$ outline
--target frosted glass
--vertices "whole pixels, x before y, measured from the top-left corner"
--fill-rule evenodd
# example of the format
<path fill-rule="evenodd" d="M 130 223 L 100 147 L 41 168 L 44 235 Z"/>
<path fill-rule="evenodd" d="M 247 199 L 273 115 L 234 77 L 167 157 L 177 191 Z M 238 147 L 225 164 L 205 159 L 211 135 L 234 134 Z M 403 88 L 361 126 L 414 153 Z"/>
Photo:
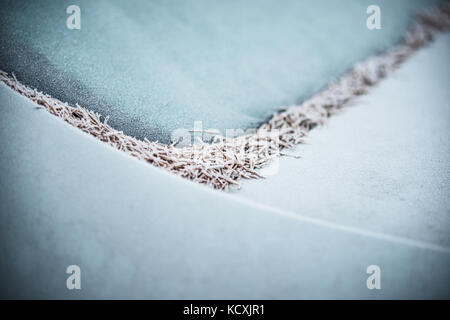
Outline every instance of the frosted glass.
<path fill-rule="evenodd" d="M 418 9 L 432 5 L 434 1 L 406 0 L 385 1 L 363 0 L 270 1 L 266 0 L 224 1 L 199 0 L 185 1 L 76 1 L 81 9 L 81 30 L 69 30 L 66 26 L 66 9 L 73 1 L 14 1 L 1 1 L 0 44 L 0 68 L 8 72 L 14 71 L 20 80 L 71 104 L 76 103 L 110 117 L 110 124 L 130 135 L 168 142 L 172 131 L 178 128 L 192 129 L 195 121 L 203 121 L 203 129 L 214 128 L 221 130 L 254 127 L 266 120 L 277 107 L 296 103 L 312 95 L 359 60 L 383 50 L 399 41 Z M 368 30 L 366 26 L 366 8 L 375 2 L 381 9 L 382 30 Z"/>

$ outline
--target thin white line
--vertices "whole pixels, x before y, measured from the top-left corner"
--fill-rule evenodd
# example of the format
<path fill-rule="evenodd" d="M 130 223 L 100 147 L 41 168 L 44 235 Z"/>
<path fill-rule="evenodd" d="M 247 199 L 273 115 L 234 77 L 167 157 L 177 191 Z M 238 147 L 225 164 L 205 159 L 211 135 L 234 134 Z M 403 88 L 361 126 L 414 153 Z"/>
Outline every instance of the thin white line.
<path fill-rule="evenodd" d="M 414 247 L 424 249 L 450 254 L 450 248 L 426 242 L 382 233 L 345 225 L 310 217 L 290 211 L 285 210 L 263 204 L 260 204 L 251 200 L 236 197 L 236 196 L 228 195 L 235 199 L 248 205 L 253 207 L 267 211 L 296 220 L 313 224 L 335 230 L 339 230 L 372 238 Z"/>

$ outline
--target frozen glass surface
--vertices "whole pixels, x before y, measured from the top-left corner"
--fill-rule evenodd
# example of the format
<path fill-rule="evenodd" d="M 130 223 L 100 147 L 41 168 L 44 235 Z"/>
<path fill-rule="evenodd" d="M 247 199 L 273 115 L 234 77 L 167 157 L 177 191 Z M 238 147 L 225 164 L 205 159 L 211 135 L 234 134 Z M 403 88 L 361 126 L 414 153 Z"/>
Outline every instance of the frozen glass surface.
<path fill-rule="evenodd" d="M 225 133 L 225 129 L 245 129 L 254 127 L 266 120 L 277 107 L 296 103 L 312 95 L 333 79 L 343 73 L 357 61 L 381 51 L 398 42 L 411 22 L 415 11 L 436 2 L 420 0 L 362 0 L 270 1 L 266 0 L 224 1 L 201 0 L 183 1 L 48 1 L 14 1 L 1 1 L 0 44 L 0 70 L 15 72 L 20 81 L 72 104 L 76 103 L 110 117 L 110 124 L 128 134 L 142 138 L 169 142 L 171 132 L 178 128 L 192 129 L 195 121 L 202 121 L 204 129 L 215 128 Z M 381 30 L 368 30 L 366 26 L 366 7 L 375 3 L 381 7 Z M 69 30 L 66 26 L 66 8 L 73 3 L 81 7 L 81 30 Z"/>

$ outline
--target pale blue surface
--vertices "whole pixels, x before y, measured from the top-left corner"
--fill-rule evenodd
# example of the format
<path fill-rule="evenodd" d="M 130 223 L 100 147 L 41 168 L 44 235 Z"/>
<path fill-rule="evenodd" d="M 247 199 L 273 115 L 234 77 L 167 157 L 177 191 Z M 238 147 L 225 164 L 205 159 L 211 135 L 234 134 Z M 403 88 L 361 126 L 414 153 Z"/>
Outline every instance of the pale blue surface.
<path fill-rule="evenodd" d="M 450 71 L 448 67 L 450 48 L 450 33 L 436 36 L 436 42 L 418 52 L 398 70 L 341 114 L 332 117 L 324 127 L 319 127 L 310 132 L 310 145 L 299 145 L 294 153 L 301 154 L 301 159 L 284 157 L 280 160 L 278 173 L 260 181 L 246 181 L 237 196 L 270 206 L 276 206 L 289 211 L 305 214 L 314 217 L 380 232 L 386 232 L 450 247 Z"/>
<path fill-rule="evenodd" d="M 385 49 L 398 41 L 411 21 L 414 11 L 437 1 L 412 0 L 376 1 L 372 0 L 268 1 L 220 1 L 202 0 L 180 1 L 21 1 L 1 1 L 0 68 L 17 74 L 20 80 L 65 101 L 82 104 L 86 108 L 111 116 L 110 124 L 132 135 L 168 142 L 170 134 L 176 128 L 192 129 L 194 121 L 203 120 L 203 128 L 216 128 L 221 130 L 253 127 L 264 121 L 277 107 L 298 102 L 314 93 L 357 61 Z M 370 31 L 366 28 L 366 8 L 372 4 L 380 4 L 382 16 L 382 30 Z M 67 30 L 66 25 L 66 6 L 77 3 L 81 8 L 81 30 Z"/>
<path fill-rule="evenodd" d="M 327 126 L 312 132 L 310 147 L 298 146 L 302 159 L 281 158 L 279 174 L 263 180 L 247 181 L 238 195 L 215 191 L 180 178 L 116 150 L 56 118 L 0 83 L 0 136 L 3 142 L 0 167 L 0 298 L 131 298 L 240 299 L 353 298 L 357 299 L 402 298 L 450 298 L 450 217 L 448 193 L 450 182 L 449 91 L 450 72 L 446 68 L 450 36 L 438 36 L 435 44 L 418 52 L 395 73 L 342 115 L 332 117 Z M 81 266 L 81 291 L 66 289 L 66 267 L 73 264 Z M 381 290 L 368 290 L 366 268 L 375 264 L 381 267 Z"/>
<path fill-rule="evenodd" d="M 450 248 L 434 248 L 381 237 L 347 230 L 345 224 L 335 225 L 302 216 L 298 219 L 280 209 L 237 198 L 181 179 L 120 152 L 66 124 L 0 84 L 0 107 L 4 115 L 0 120 L 0 134 L 4 142 L 3 153 L 0 159 L 0 298 L 103 299 L 107 298 L 144 299 L 333 299 L 428 298 L 449 298 Z M 366 286 L 366 267 L 374 264 L 381 266 L 381 290 L 368 290 Z M 67 290 L 66 285 L 66 267 L 74 264 L 81 267 L 81 290 Z M 291 191 L 292 196 L 299 200 L 298 193 Z"/>

